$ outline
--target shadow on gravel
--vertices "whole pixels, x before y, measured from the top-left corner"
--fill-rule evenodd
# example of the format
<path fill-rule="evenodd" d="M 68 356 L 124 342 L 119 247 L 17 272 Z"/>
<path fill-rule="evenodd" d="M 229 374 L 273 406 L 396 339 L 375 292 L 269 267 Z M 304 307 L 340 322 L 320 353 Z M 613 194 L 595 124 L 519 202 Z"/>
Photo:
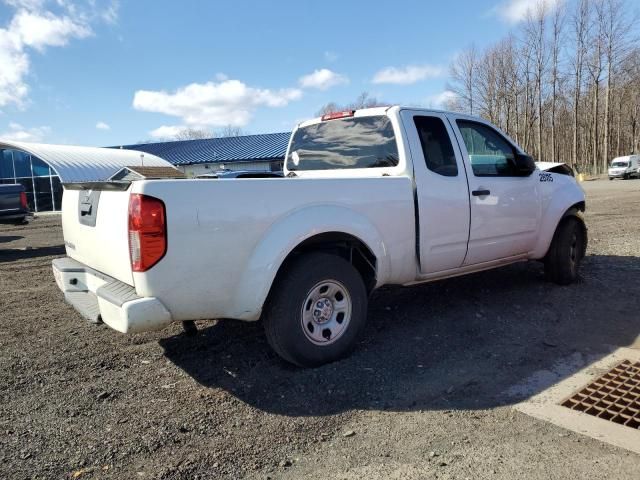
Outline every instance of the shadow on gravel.
<path fill-rule="evenodd" d="M 0 263 L 7 262 L 11 262 L 26 259 L 31 259 L 46 256 L 64 255 L 65 249 L 64 245 L 57 245 L 55 246 L 50 246 L 33 248 L 19 249 L 0 249 Z"/>
<path fill-rule="evenodd" d="M 7 235 L 0 235 L 0 243 L 6 243 L 10 242 L 24 238 L 23 236 Z"/>
<path fill-rule="evenodd" d="M 640 257 L 590 256 L 585 259 L 581 281 L 566 288 L 543 282 L 541 266 L 535 263 L 515 265 L 501 269 L 409 288 L 385 288 L 376 292 L 371 299 L 368 326 L 361 342 L 350 358 L 320 368 L 304 370 L 288 365 L 272 352 L 266 342 L 259 323 L 224 321 L 203 330 L 195 338 L 182 335 L 160 340 L 167 357 L 205 387 L 224 389 L 248 404 L 265 411 L 289 416 L 328 415 L 355 409 L 396 410 L 455 409 L 483 409 L 512 404 L 543 390 L 608 353 L 613 347 L 632 344 L 640 332 L 637 295 L 629 294 L 637 291 L 640 280 Z"/>

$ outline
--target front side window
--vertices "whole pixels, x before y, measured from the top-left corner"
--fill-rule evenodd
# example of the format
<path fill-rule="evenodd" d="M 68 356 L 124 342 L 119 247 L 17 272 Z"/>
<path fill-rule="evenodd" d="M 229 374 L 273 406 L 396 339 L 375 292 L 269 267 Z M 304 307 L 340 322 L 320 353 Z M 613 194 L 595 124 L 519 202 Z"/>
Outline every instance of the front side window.
<path fill-rule="evenodd" d="M 473 172 L 475 176 L 520 176 L 515 167 L 515 150 L 513 146 L 497 132 L 493 129 L 483 124 L 464 120 L 458 120 L 457 124 L 463 138 L 466 147 Z"/>
<path fill-rule="evenodd" d="M 392 167 L 398 165 L 398 151 L 392 125 L 388 117 L 384 116 L 371 116 L 326 121 L 298 129 L 293 137 L 289 155 L 287 159 L 287 168 L 291 171 L 314 170 L 349 169 Z"/>
<path fill-rule="evenodd" d="M 441 119 L 437 117 L 421 116 L 415 116 L 414 121 L 417 129 L 421 144 L 427 168 L 436 173 L 443 176 L 457 176 L 458 172 L 457 164 L 451 140 L 447 131 L 445 125 Z"/>

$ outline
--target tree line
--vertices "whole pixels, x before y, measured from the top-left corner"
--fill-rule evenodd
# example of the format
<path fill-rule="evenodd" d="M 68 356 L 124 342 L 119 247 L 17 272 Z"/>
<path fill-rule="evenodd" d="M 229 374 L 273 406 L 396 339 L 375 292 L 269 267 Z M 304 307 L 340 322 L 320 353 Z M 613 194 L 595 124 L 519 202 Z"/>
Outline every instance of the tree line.
<path fill-rule="evenodd" d="M 622 0 L 577 0 L 571 4 L 564 4 L 552 10 L 546 1 L 540 2 L 536 8 L 530 11 L 521 29 L 483 50 L 471 46 L 458 55 L 450 66 L 450 78 L 447 88 L 455 94 L 447 104 L 447 108 L 485 117 L 500 127 L 538 160 L 565 162 L 585 172 L 603 173 L 613 157 L 640 152 L 640 48 L 634 27 L 637 16 L 630 2 Z"/>

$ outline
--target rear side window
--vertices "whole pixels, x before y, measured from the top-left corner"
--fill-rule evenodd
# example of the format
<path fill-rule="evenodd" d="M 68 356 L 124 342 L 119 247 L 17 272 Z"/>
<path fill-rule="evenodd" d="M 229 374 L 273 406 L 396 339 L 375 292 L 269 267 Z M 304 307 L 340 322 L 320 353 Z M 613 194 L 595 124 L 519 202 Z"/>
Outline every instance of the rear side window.
<path fill-rule="evenodd" d="M 289 171 L 344 169 L 353 169 L 391 167 L 398 165 L 398 151 L 392 125 L 387 116 L 373 116 L 331 120 L 298 129 L 293 137 L 289 155 L 287 159 L 287 167 Z"/>
<path fill-rule="evenodd" d="M 458 171 L 457 164 L 453 148 L 450 137 L 442 120 L 436 117 L 422 116 L 415 116 L 414 121 L 417 129 L 426 163 L 428 169 L 442 176 L 458 176 Z"/>
<path fill-rule="evenodd" d="M 458 120 L 457 124 L 462 135 L 469 157 L 473 172 L 475 176 L 519 176 L 515 168 L 515 150 L 513 146 L 497 132 L 493 129 L 483 124 L 470 121 Z"/>

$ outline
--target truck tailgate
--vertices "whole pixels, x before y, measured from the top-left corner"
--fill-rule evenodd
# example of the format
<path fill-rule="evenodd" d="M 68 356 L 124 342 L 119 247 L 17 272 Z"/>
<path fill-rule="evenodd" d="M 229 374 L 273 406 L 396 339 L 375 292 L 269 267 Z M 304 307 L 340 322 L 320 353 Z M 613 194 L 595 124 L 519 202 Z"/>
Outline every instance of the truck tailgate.
<path fill-rule="evenodd" d="M 133 278 L 130 260 L 128 236 L 128 218 L 129 190 L 100 189 L 99 187 L 91 190 L 66 186 L 62 203 L 62 226 L 67 255 L 77 261 L 91 268 L 127 284 L 133 285 Z"/>

